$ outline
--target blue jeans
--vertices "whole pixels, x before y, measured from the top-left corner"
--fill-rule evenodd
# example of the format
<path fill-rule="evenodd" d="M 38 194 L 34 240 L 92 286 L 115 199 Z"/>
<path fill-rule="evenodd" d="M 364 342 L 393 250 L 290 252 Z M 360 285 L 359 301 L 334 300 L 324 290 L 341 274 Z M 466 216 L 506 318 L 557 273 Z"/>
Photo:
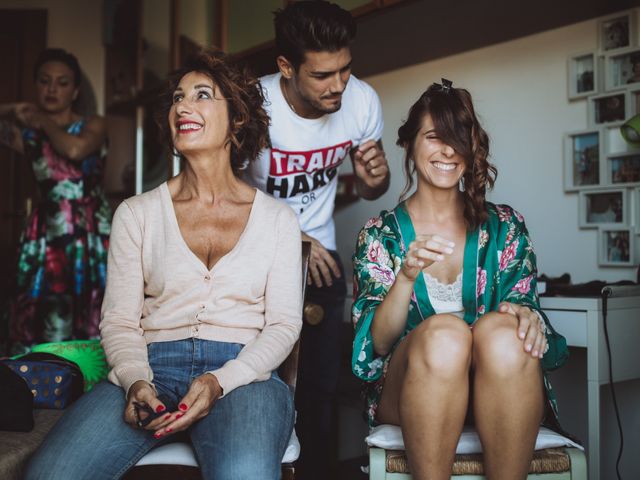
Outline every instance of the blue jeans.
<path fill-rule="evenodd" d="M 274 374 L 269 380 L 239 387 L 217 401 L 208 415 L 190 427 L 188 431 L 204 479 L 279 479 L 281 475 L 281 461 L 293 428 L 294 414 L 293 400 L 289 387 Z M 80 398 L 51 430 L 29 464 L 26 479 L 118 479 L 132 467 L 153 447 L 172 441 L 172 436 L 156 440 L 152 431 L 134 429 L 122 420 L 126 402 L 123 389 L 104 380 Z M 238 355 L 243 345 L 195 339 L 187 339 L 178 341 L 153 343 L 148 346 L 149 362 L 154 374 L 153 382 L 159 393 L 167 395 L 176 403 L 168 408 L 173 410 L 187 392 L 192 380 L 207 371 L 214 370 Z"/>

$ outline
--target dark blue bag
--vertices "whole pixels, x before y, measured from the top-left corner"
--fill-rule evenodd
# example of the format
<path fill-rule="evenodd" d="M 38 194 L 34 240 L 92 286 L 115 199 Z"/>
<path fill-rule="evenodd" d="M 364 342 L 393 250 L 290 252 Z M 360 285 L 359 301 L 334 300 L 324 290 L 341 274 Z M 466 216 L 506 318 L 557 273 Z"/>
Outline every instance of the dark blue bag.
<path fill-rule="evenodd" d="M 34 408 L 55 409 L 64 409 L 82 394 L 84 383 L 82 374 L 77 364 L 53 354 L 45 353 L 31 353 L 17 359 L 4 361 L 5 364 L 25 381 L 33 396 Z"/>

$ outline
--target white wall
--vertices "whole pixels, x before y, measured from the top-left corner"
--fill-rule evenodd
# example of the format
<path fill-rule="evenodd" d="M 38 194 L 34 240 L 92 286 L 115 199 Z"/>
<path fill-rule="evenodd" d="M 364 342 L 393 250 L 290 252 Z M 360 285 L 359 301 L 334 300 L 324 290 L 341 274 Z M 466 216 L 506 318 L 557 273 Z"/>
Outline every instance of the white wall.
<path fill-rule="evenodd" d="M 567 98 L 567 56 L 597 48 L 596 19 L 554 30 L 371 77 L 366 79 L 379 93 L 383 106 L 385 125 L 383 140 L 392 172 L 392 183 L 389 192 L 375 202 L 360 201 L 337 213 L 338 248 L 348 270 L 357 233 L 368 217 L 394 205 L 404 184 L 402 169 L 402 151 L 395 146 L 396 133 L 410 106 L 429 85 L 443 77 L 451 79 L 455 86 L 467 88 L 473 96 L 476 108 L 491 139 L 492 162 L 498 167 L 499 175 L 495 190 L 489 197 L 492 201 L 510 204 L 525 216 L 537 252 L 539 272 L 555 277 L 567 271 L 575 283 L 597 279 L 611 281 L 635 278 L 635 270 L 631 268 L 602 268 L 597 265 L 597 231 L 578 229 L 578 193 L 563 193 L 563 135 L 567 132 L 587 128 L 587 100 L 569 102 Z M 429 48 L 429 45 L 414 45 L 407 48 Z"/>
<path fill-rule="evenodd" d="M 47 47 L 62 48 L 72 53 L 77 57 L 83 72 L 91 85 L 83 85 L 83 88 L 91 88 L 95 97 L 98 113 L 104 113 L 104 49 L 102 43 L 102 2 L 95 0 L 88 1 L 84 0 L 0 0 L 0 8 L 7 9 L 48 9 Z"/>

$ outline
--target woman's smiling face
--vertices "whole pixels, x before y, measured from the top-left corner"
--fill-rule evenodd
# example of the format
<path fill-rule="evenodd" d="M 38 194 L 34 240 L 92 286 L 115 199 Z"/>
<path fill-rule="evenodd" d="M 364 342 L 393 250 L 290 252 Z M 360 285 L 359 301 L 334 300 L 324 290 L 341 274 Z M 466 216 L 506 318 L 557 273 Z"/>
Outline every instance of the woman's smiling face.
<path fill-rule="evenodd" d="M 414 141 L 413 154 L 419 181 L 423 181 L 438 188 L 447 189 L 458 188 L 458 182 L 466 170 L 466 163 L 463 157 L 450 146 L 443 142 L 437 135 L 433 121 L 430 115 L 424 115 L 421 126 Z"/>
<path fill-rule="evenodd" d="M 190 154 L 208 150 L 214 151 L 224 147 L 229 148 L 228 140 L 229 122 L 227 102 L 209 75 L 194 71 L 183 76 L 173 95 L 173 100 L 169 115 L 169 125 L 174 146 L 179 153 L 186 156 Z"/>

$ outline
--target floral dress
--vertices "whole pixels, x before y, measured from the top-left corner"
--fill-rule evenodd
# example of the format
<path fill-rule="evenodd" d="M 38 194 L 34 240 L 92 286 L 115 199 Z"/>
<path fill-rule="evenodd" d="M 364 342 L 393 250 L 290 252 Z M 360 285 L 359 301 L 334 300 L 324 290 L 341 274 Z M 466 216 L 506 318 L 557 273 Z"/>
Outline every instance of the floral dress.
<path fill-rule="evenodd" d="M 79 162 L 73 162 L 59 155 L 53 148 L 48 138 L 39 131 L 25 129 L 23 133 L 26 157 L 31 159 L 35 177 L 39 187 L 41 200 L 29 218 L 21 237 L 18 255 L 17 294 L 11 308 L 10 335 L 16 352 L 19 345 L 28 346 L 35 343 L 94 338 L 99 335 L 100 310 L 105 286 L 108 241 L 112 212 L 106 200 L 101 185 L 105 158 L 98 151 Z M 67 133 L 79 136 L 86 121 L 82 119 L 68 126 Z"/>
<path fill-rule="evenodd" d="M 527 306 L 540 313 L 547 326 L 546 335 L 549 347 L 542 360 L 547 397 L 555 420 L 557 416 L 557 405 L 546 372 L 562 366 L 569 357 L 565 339 L 554 330 L 540 307 L 536 289 L 536 260 L 523 217 L 509 206 L 487 203 L 489 218 L 477 230 L 467 232 L 462 271 L 462 301 L 464 308 L 464 321 L 471 326 L 485 312 L 496 311 L 500 302 L 505 301 Z M 421 273 L 416 280 L 408 310 L 405 330 L 388 355 L 380 356 L 373 349 L 371 325 L 377 307 L 385 297 L 399 272 L 408 246 L 415 239 L 415 232 L 405 204 L 401 203 L 392 211 L 383 211 L 380 216 L 370 219 L 360 232 L 354 256 L 354 300 L 352 315 L 355 332 L 352 359 L 352 370 L 357 377 L 364 381 L 368 420 L 371 427 L 376 425 L 375 415 L 385 376 L 393 350 L 405 336 L 423 320 L 435 314 L 428 295 L 424 277 Z"/>

